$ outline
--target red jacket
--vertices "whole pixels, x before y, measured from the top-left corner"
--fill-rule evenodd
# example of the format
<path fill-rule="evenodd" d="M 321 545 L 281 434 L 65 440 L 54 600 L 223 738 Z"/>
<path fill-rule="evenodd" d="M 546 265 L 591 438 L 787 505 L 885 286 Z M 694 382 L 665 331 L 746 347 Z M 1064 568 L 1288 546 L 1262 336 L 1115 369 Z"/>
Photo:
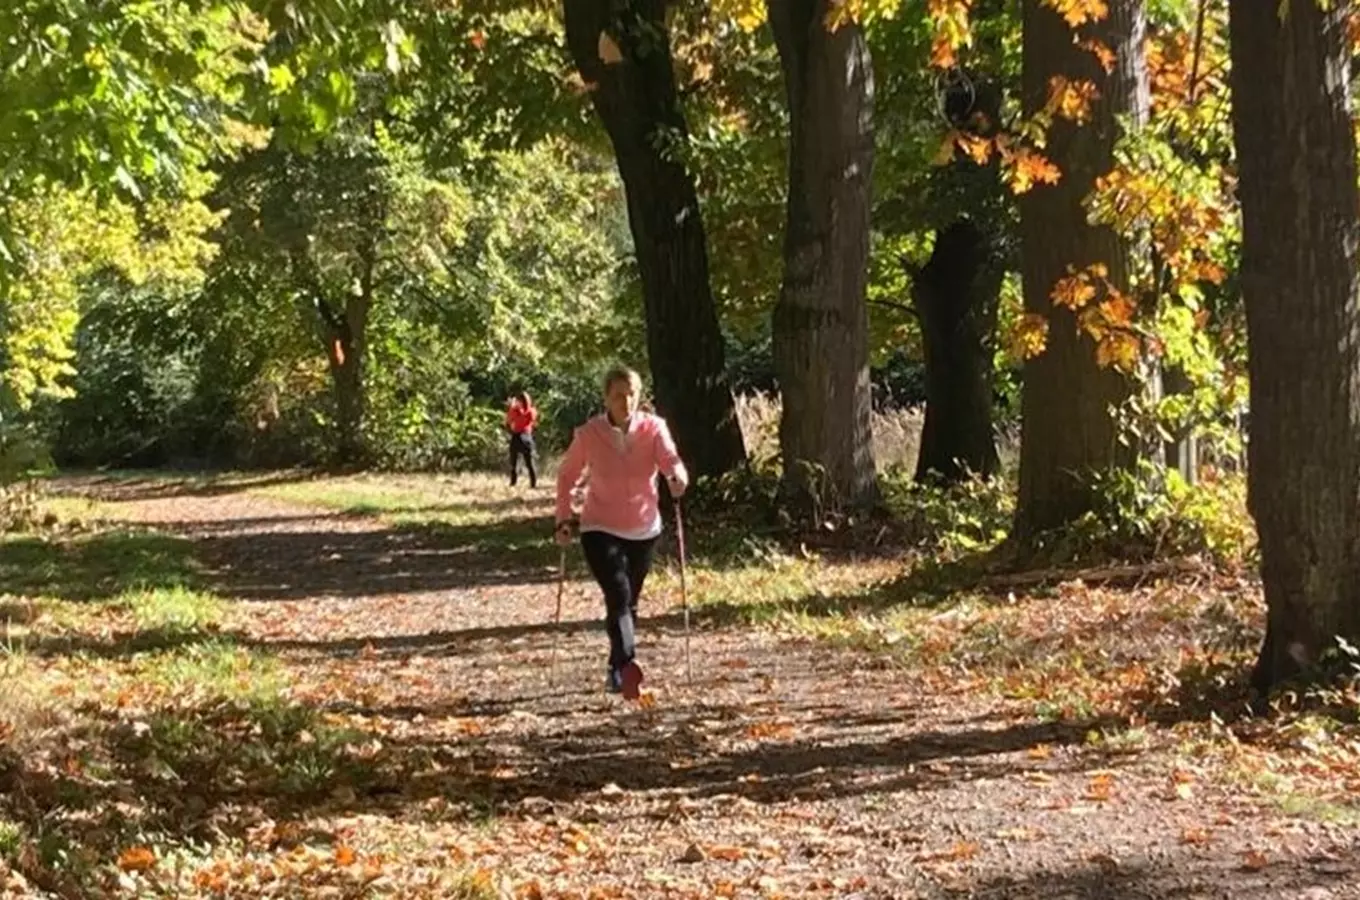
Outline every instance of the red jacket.
<path fill-rule="evenodd" d="M 507 411 L 505 421 L 508 428 L 516 434 L 531 434 L 538 419 L 538 412 L 532 404 L 525 405 L 518 400 L 513 400 Z"/>

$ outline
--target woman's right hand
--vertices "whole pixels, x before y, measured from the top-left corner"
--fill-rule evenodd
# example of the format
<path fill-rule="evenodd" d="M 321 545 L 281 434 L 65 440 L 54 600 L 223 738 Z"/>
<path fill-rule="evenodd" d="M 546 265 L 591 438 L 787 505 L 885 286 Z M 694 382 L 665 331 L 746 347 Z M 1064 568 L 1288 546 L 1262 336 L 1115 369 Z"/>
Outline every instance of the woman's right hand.
<path fill-rule="evenodd" d="M 569 545 L 573 540 L 572 526 L 569 521 L 559 522 L 556 527 L 554 535 L 557 544 L 563 546 Z"/>

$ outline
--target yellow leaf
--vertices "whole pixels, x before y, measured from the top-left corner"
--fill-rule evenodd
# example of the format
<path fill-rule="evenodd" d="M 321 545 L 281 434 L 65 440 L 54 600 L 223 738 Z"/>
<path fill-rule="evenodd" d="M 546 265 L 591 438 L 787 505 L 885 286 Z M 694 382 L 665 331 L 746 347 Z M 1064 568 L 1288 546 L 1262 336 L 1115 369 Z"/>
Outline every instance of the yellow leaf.
<path fill-rule="evenodd" d="M 600 59 L 607 64 L 615 64 L 623 61 L 623 56 L 617 43 L 605 32 L 601 31 L 598 41 L 597 50 Z"/>
<path fill-rule="evenodd" d="M 1052 749 L 1050 745 L 1044 743 L 1040 743 L 1030 748 L 1027 754 L 1030 759 L 1041 760 L 1050 758 L 1052 754 Z"/>
<path fill-rule="evenodd" d="M 1045 317 L 1036 313 L 1026 313 L 1017 321 L 1011 334 L 1010 347 L 1013 356 L 1021 360 L 1032 358 L 1039 355 L 1045 350 L 1049 325 Z"/>
<path fill-rule="evenodd" d="M 948 164 L 954 159 L 956 144 L 959 133 L 952 130 L 946 137 L 939 149 L 931 161 L 932 165 L 936 166 L 940 166 Z"/>

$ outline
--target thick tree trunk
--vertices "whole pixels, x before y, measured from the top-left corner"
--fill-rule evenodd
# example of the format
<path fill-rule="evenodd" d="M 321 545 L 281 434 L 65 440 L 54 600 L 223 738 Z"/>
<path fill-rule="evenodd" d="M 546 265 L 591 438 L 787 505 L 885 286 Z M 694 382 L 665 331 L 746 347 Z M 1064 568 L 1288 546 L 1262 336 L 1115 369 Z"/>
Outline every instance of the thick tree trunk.
<path fill-rule="evenodd" d="M 1250 348 L 1249 503 L 1259 531 L 1265 599 L 1268 609 L 1267 631 L 1252 682 L 1261 691 L 1311 670 L 1338 637 L 1360 641 L 1360 267 L 1357 263 L 1360 222 L 1355 143 L 1349 96 L 1350 76 L 1345 3 L 1326 11 L 1314 0 L 1287 0 L 1284 4 L 1262 1 L 1230 4 L 1233 116 L 1243 218 L 1242 280 Z"/>
<path fill-rule="evenodd" d="M 1110 170 L 1119 129 L 1114 116 L 1131 113 L 1136 122 L 1146 115 L 1148 92 L 1143 46 L 1146 26 L 1142 0 L 1111 0 L 1107 18 L 1081 29 L 1081 36 L 1094 38 L 1118 53 L 1115 68 L 1107 75 L 1091 52 L 1078 46 L 1069 24 L 1041 0 L 1024 0 L 1023 105 L 1027 115 L 1045 106 L 1053 76 L 1094 82 L 1101 94 L 1084 125 L 1058 119 L 1052 126 L 1044 153 L 1063 171 L 1057 185 L 1038 184 L 1021 198 L 1022 277 L 1026 312 L 1043 315 L 1049 322 L 1047 350 L 1025 363 L 1022 397 L 1022 441 L 1015 537 L 1023 539 L 1070 522 L 1091 508 L 1092 498 L 1086 479 L 1088 473 L 1131 464 L 1135 455 L 1119 443 L 1110 409 L 1130 397 L 1132 382 L 1113 369 L 1098 366 L 1093 340 L 1078 330 L 1075 314 L 1052 303 L 1051 292 L 1070 266 L 1080 269 L 1103 262 L 1113 287 L 1128 293 L 1128 249 L 1113 229 L 1089 225 L 1082 203 L 1098 176 Z"/>
<path fill-rule="evenodd" d="M 930 259 L 913 278 L 913 300 L 920 320 L 923 339 L 927 404 L 915 477 L 918 482 L 932 478 L 955 483 L 971 474 L 992 475 L 999 465 L 993 430 L 993 342 L 1003 272 L 993 242 L 974 221 L 964 218 L 938 232 Z"/>
<path fill-rule="evenodd" d="M 829 0 L 771 0 L 769 15 L 784 74 L 791 124 L 784 279 L 772 321 L 774 361 L 783 401 L 780 437 L 786 489 L 795 501 L 815 501 L 822 509 L 869 505 L 878 498 L 871 438 L 866 296 L 873 148 L 873 79 L 869 51 L 859 26 L 849 22 L 832 31 L 826 26 Z"/>
<path fill-rule="evenodd" d="M 594 106 L 611 140 L 626 193 L 630 224 L 643 287 L 649 358 L 658 412 L 668 419 L 681 453 L 694 475 L 723 474 L 745 460 L 745 449 L 725 368 L 725 352 L 711 288 L 706 240 L 694 179 L 681 158 L 687 129 L 676 88 L 663 0 L 564 0 L 567 43 L 580 74 L 591 90 Z"/>

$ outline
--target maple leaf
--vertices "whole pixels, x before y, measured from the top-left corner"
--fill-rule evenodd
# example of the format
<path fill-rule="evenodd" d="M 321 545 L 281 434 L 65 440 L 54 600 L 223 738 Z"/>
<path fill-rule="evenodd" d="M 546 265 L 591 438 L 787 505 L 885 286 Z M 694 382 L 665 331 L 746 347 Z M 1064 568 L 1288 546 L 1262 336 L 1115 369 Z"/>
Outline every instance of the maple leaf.
<path fill-rule="evenodd" d="M 1079 47 L 1088 51 L 1094 55 L 1104 71 L 1108 74 L 1112 72 L 1117 61 L 1117 54 L 1105 44 L 1093 37 L 1080 42 Z"/>
<path fill-rule="evenodd" d="M 985 165 L 990 157 L 992 148 L 992 143 L 989 139 L 964 133 L 959 133 L 957 140 L 959 147 L 978 165 Z"/>
<path fill-rule="evenodd" d="M 1108 14 L 1108 8 L 1105 0 L 1042 0 L 1043 4 L 1061 15 L 1071 28 L 1076 28 L 1088 22 L 1095 22 L 1103 20 Z"/>
<path fill-rule="evenodd" d="M 937 33 L 933 39 L 929 63 L 933 68 L 948 69 L 955 67 L 958 61 L 955 49 L 947 35 Z"/>
<path fill-rule="evenodd" d="M 1097 364 L 1103 367 L 1112 367 L 1119 371 L 1127 373 L 1134 371 L 1137 367 L 1140 345 L 1137 337 L 1124 330 L 1112 330 L 1102 337 L 1097 347 Z"/>
<path fill-rule="evenodd" d="M 1094 83 L 1086 80 L 1074 81 L 1060 75 L 1053 75 L 1049 81 L 1049 93 L 1044 112 L 1082 124 L 1089 119 L 1092 105 L 1099 96 L 1099 91 Z"/>
<path fill-rule="evenodd" d="M 117 866 L 124 871 L 146 871 L 151 869 L 156 865 L 157 861 L 154 851 L 144 846 L 135 846 L 126 849 L 117 857 Z"/>
<path fill-rule="evenodd" d="M 1136 311 L 1136 303 L 1128 297 L 1116 291 L 1111 291 L 1111 296 L 1104 300 L 1100 305 L 1101 312 L 1107 322 L 1113 325 L 1126 325 L 1131 322 Z"/>
<path fill-rule="evenodd" d="M 1027 148 L 1023 147 L 1011 154 L 1007 179 L 1013 192 L 1017 194 L 1024 194 L 1037 183 L 1055 184 L 1060 180 L 1061 171 L 1056 165 L 1040 154 Z"/>
<path fill-rule="evenodd" d="M 1045 350 L 1049 325 L 1045 317 L 1036 313 L 1026 313 L 1017 320 L 1011 335 L 1010 346 L 1012 355 L 1022 360 L 1037 356 Z"/>
<path fill-rule="evenodd" d="M 1049 297 L 1054 304 L 1067 308 L 1075 312 L 1083 307 L 1096 296 L 1096 289 L 1089 281 L 1084 273 L 1080 273 L 1062 278 L 1056 283 Z"/>
<path fill-rule="evenodd" d="M 347 845 L 339 845 L 334 852 L 334 858 L 336 865 L 346 867 L 353 864 L 357 858 L 357 854 L 352 848 Z"/>
<path fill-rule="evenodd" d="M 487 41 L 485 31 L 478 29 L 470 33 L 468 37 L 469 43 L 476 49 L 480 51 L 485 48 Z"/>

